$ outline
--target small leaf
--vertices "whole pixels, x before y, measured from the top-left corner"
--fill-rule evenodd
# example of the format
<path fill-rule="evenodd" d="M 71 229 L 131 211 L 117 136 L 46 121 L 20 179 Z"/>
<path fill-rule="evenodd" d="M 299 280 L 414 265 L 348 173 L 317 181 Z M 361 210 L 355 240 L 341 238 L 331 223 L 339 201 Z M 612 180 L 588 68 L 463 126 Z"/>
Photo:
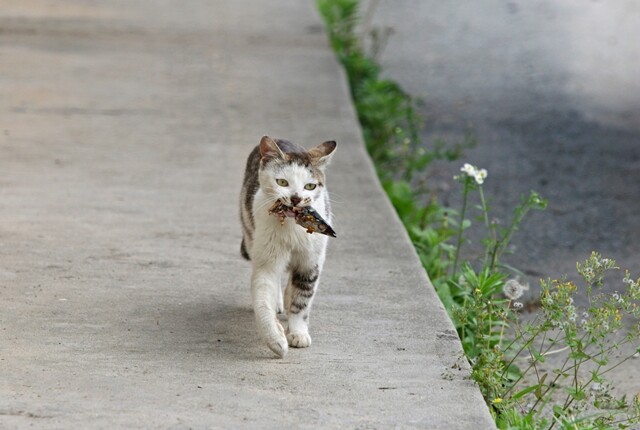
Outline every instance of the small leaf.
<path fill-rule="evenodd" d="M 528 394 L 534 391 L 536 391 L 536 392 L 540 389 L 540 385 L 533 385 L 522 390 L 510 397 L 514 400 L 515 400 L 519 399 Z"/>
<path fill-rule="evenodd" d="M 515 381 L 519 379 L 522 375 L 522 373 L 518 367 L 514 365 L 513 365 L 509 367 L 509 369 L 506 374 L 506 379 L 507 379 L 511 381 Z"/>
<path fill-rule="evenodd" d="M 573 399 L 578 400 L 576 401 L 584 400 L 586 397 L 585 391 L 583 389 L 567 388 L 567 391 Z"/>
<path fill-rule="evenodd" d="M 564 410 L 561 406 L 557 405 L 554 405 L 553 408 L 554 416 L 556 417 L 560 417 L 564 415 Z"/>
<path fill-rule="evenodd" d="M 542 384 L 539 384 L 536 389 L 534 393 L 535 396 L 537 400 L 541 400 L 543 396 L 542 390 L 543 386 Z"/>
<path fill-rule="evenodd" d="M 568 373 L 556 368 L 552 370 L 553 373 L 566 377 L 570 375 Z"/>
<path fill-rule="evenodd" d="M 538 362 L 543 363 L 545 362 L 545 358 L 544 355 L 539 352 L 535 349 L 532 349 L 531 352 L 532 355 L 534 360 Z"/>

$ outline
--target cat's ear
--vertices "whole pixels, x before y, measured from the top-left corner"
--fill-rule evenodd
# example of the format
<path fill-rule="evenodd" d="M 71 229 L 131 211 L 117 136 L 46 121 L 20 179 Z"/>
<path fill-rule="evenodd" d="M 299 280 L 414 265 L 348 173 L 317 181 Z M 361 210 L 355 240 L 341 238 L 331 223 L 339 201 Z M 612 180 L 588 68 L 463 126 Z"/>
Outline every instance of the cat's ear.
<path fill-rule="evenodd" d="M 279 158 L 285 160 L 285 155 L 274 140 L 268 136 L 263 136 L 260 142 L 259 147 L 262 160 L 266 161 L 270 159 Z"/>
<path fill-rule="evenodd" d="M 319 167 L 323 168 L 327 166 L 337 146 L 336 141 L 327 141 L 309 150 L 308 152 L 313 164 Z"/>

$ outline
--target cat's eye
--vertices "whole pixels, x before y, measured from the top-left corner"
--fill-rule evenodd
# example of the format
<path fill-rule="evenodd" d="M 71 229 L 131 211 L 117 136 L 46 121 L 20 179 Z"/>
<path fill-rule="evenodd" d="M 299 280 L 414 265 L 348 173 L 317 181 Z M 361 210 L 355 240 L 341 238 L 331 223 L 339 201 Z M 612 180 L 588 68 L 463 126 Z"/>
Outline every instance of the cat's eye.
<path fill-rule="evenodd" d="M 313 183 L 309 183 L 304 186 L 304 188 L 307 190 L 313 190 L 315 189 L 317 185 Z"/>
<path fill-rule="evenodd" d="M 279 186 L 286 187 L 288 186 L 288 181 L 284 179 L 276 179 L 276 182 Z"/>

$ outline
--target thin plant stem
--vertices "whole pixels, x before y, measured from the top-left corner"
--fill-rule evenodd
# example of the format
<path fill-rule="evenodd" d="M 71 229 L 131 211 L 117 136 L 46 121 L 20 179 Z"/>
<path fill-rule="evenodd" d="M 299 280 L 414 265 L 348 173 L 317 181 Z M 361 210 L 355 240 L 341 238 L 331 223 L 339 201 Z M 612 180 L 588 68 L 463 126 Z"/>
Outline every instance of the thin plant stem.
<path fill-rule="evenodd" d="M 506 324 L 505 324 L 501 326 L 501 328 L 499 342 L 499 343 L 497 344 L 502 345 L 503 337 L 505 329 Z M 510 298 L 507 302 L 506 307 L 508 309 L 510 309 L 511 304 L 512 300 Z"/>
<path fill-rule="evenodd" d="M 506 233 L 501 240 L 496 240 L 491 254 L 489 266 L 492 271 L 494 269 L 499 256 L 509 244 L 513 235 L 518 229 L 524 218 L 531 208 L 530 202 L 526 202 L 515 210 L 514 218 L 509 226 Z"/>
<path fill-rule="evenodd" d="M 527 341 L 518 350 L 513 356 L 513 357 L 507 364 L 500 378 L 504 378 L 505 375 L 509 367 L 514 363 L 517 358 L 522 352 L 523 351 L 528 348 L 528 346 L 542 330 L 542 326 L 538 326 L 538 327 L 535 333 L 531 335 Z M 510 347 L 516 341 L 514 340 L 511 345 L 508 346 Z"/>
<path fill-rule="evenodd" d="M 493 243 L 495 243 L 498 241 L 496 235 L 495 229 L 492 229 L 489 221 L 488 212 L 488 207 L 485 198 L 482 185 L 478 186 L 479 191 L 479 195 L 481 203 L 482 212 L 485 225 L 487 232 L 487 234 L 491 234 Z M 487 245 L 485 252 L 484 266 L 487 267 L 489 260 L 489 255 L 490 253 L 489 248 Z M 493 270 L 493 266 L 489 266 L 492 270 Z"/>
<path fill-rule="evenodd" d="M 542 399 L 545 398 L 549 391 L 553 389 L 556 382 L 557 382 L 561 375 L 562 371 L 566 365 L 566 364 L 569 360 L 569 356 L 565 360 L 565 361 L 561 367 L 561 373 L 557 374 L 555 378 L 549 383 L 547 388 L 543 394 L 538 398 L 531 408 L 532 413 L 533 412 Z"/>
<path fill-rule="evenodd" d="M 469 188 L 469 178 L 465 179 L 463 194 L 463 199 L 458 230 L 456 248 L 452 273 L 452 276 L 454 276 L 456 272 L 461 248 L 462 244 L 462 240 L 464 225 L 464 223 L 467 205 Z"/>

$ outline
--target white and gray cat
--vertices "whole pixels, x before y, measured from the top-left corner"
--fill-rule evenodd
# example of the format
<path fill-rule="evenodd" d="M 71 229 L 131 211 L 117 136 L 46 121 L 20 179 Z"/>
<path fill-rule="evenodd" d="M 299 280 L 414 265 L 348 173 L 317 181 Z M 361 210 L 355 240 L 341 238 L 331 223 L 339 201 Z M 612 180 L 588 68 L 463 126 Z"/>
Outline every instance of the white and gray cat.
<path fill-rule="evenodd" d="M 269 348 L 281 358 L 286 354 L 289 346 L 301 348 L 310 346 L 311 340 L 308 329 L 309 313 L 325 258 L 328 237 L 321 234 L 309 234 L 291 218 L 287 217 L 282 224 L 278 217 L 269 214 L 268 210 L 278 200 L 290 207 L 302 207 L 311 206 L 330 224 L 331 218 L 329 199 L 325 184 L 325 169 L 337 147 L 335 141 L 327 141 L 307 151 L 298 145 L 287 141 L 264 136 L 248 157 L 241 195 L 240 210 L 243 233 L 241 252 L 243 257 L 252 261 L 251 291 L 255 316 L 260 335 L 265 339 Z M 287 312 L 288 324 L 285 332 L 277 316 L 282 311 Z M 288 278 L 283 300 L 281 277 L 286 274 Z"/>

